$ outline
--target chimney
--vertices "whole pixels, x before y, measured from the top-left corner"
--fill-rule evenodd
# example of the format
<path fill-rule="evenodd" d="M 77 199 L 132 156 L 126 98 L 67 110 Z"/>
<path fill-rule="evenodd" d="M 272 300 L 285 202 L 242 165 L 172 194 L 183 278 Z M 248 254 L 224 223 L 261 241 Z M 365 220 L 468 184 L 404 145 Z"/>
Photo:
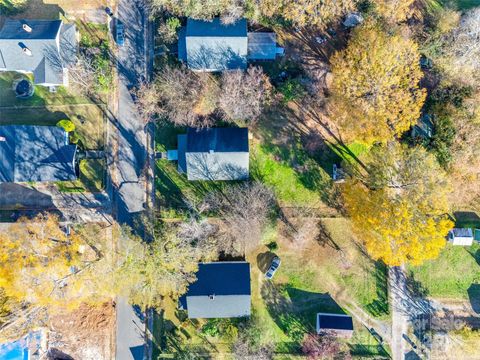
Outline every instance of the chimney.
<path fill-rule="evenodd" d="M 32 29 L 28 24 L 24 23 L 22 25 L 23 30 L 29 33 L 33 32 L 32 31 Z"/>
<path fill-rule="evenodd" d="M 209 299 L 212 300 L 216 299 L 215 298 L 215 294 L 211 294 L 213 295 L 209 295 Z"/>
<path fill-rule="evenodd" d="M 32 56 L 32 52 L 31 51 L 28 47 L 24 46 L 26 47 L 22 47 L 22 50 L 26 55 L 31 56 Z"/>

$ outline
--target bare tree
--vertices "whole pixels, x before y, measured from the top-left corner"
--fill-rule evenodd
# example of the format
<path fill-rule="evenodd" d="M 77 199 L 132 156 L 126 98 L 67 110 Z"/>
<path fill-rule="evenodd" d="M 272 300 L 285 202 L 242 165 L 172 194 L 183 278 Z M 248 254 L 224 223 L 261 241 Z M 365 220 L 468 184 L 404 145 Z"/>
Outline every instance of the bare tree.
<path fill-rule="evenodd" d="M 232 121 L 241 120 L 251 122 L 256 121 L 261 114 L 264 108 L 271 99 L 271 85 L 268 78 L 260 67 L 251 67 L 245 72 L 240 70 L 224 72 L 221 79 L 221 92 L 218 105 L 227 120 Z"/>
<path fill-rule="evenodd" d="M 274 196 L 271 190 L 260 182 L 253 182 L 232 186 L 223 191 L 219 191 L 208 194 L 205 200 L 213 211 L 217 211 L 221 216 L 226 224 L 229 232 L 231 236 L 240 247 L 243 252 L 251 250 L 257 246 L 261 239 L 263 231 L 273 210 L 274 202 Z"/>
<path fill-rule="evenodd" d="M 159 97 L 158 90 L 155 83 L 142 82 L 137 88 L 133 90 L 133 94 L 135 101 L 136 109 L 142 120 L 146 123 L 152 120 L 158 114 L 159 110 Z"/>
<path fill-rule="evenodd" d="M 77 62 L 73 66 L 69 68 L 68 72 L 70 84 L 78 91 L 82 94 L 87 95 L 92 95 L 94 92 L 94 86 L 91 85 L 95 83 L 96 75 L 96 70 L 94 66 L 91 58 L 86 56 L 80 53 L 77 58 Z"/>
<path fill-rule="evenodd" d="M 158 91 L 160 105 L 159 110 L 159 114 L 176 125 L 185 126 L 210 126 L 211 120 L 208 111 L 205 113 L 196 110 L 204 98 L 205 82 L 200 76 L 190 71 L 185 67 L 175 67 L 166 65 L 156 77 L 156 88 Z"/>
<path fill-rule="evenodd" d="M 309 360 L 313 360 L 327 358 L 332 357 L 340 353 L 340 345 L 334 336 L 330 334 L 326 333 L 321 335 L 313 334 L 307 334 L 304 339 L 302 345 L 302 352 L 306 355 Z"/>
<path fill-rule="evenodd" d="M 269 344 L 265 345 L 258 346 L 254 346 L 251 340 L 246 336 L 242 334 L 238 337 L 237 341 L 233 344 L 232 351 L 235 359 L 240 360 L 269 360 L 273 359 L 274 352 L 273 351 L 273 346 Z"/>
<path fill-rule="evenodd" d="M 439 61 L 440 65 L 452 76 L 468 85 L 478 86 L 480 79 L 480 8 L 476 8 L 471 10 L 461 17 L 459 26 L 455 29 L 447 36 L 443 48 L 444 56 Z"/>

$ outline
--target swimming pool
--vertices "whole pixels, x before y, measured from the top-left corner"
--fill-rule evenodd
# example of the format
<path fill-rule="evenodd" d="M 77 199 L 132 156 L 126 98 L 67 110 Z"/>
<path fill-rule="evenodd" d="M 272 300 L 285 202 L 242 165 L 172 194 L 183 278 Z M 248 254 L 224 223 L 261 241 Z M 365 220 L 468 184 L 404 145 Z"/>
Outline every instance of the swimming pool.
<path fill-rule="evenodd" d="M 34 355 L 38 354 L 39 349 L 40 351 L 42 334 L 40 330 L 29 334 L 18 340 L 12 342 L 4 343 L 0 344 L 0 360 L 26 360 L 35 359 Z"/>

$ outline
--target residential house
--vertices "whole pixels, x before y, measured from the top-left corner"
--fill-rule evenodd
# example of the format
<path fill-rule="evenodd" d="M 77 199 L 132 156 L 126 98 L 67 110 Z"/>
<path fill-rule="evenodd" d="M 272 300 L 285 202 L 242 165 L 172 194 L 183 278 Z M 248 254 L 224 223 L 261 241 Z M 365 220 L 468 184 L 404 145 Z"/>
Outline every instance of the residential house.
<path fill-rule="evenodd" d="M 196 274 L 197 280 L 189 286 L 187 293 L 179 299 L 180 309 L 187 310 L 189 318 L 222 318 L 243 317 L 250 316 L 251 310 L 250 264 L 246 262 L 213 262 L 211 263 L 201 263 Z"/>
<path fill-rule="evenodd" d="M 471 246 L 473 242 L 474 238 L 473 231 L 471 228 L 455 228 L 451 230 L 450 231 L 448 235 L 448 241 L 453 245 L 467 246 Z"/>
<path fill-rule="evenodd" d="M 52 87 L 68 85 L 68 67 L 75 63 L 77 48 L 76 29 L 74 24 L 64 24 L 62 20 L 27 20 L 7 19 L 3 27 L 0 31 L 0 71 L 13 71 L 33 74 L 35 84 Z"/>
<path fill-rule="evenodd" d="M 208 71 L 213 72 L 237 69 L 246 69 L 248 60 L 256 61 L 261 60 L 275 60 L 277 54 L 283 53 L 283 49 L 278 47 L 276 41 L 276 34 L 272 32 L 247 32 L 247 19 L 241 19 L 232 24 L 223 24 L 218 17 L 210 21 L 197 20 L 188 18 L 186 26 L 182 28 L 179 34 L 178 52 L 178 56 L 181 61 L 185 62 L 190 69 L 197 71 Z"/>
<path fill-rule="evenodd" d="M 53 126 L 7 125 L 9 126 L 0 126 L 0 182 L 37 182 L 60 181 L 74 180 L 77 178 L 75 168 L 75 161 L 77 146 L 69 144 L 68 133 L 61 128 Z"/>
<path fill-rule="evenodd" d="M 206 128 L 202 129 L 188 128 L 186 134 L 178 135 L 178 171 L 182 173 L 186 173 L 188 180 L 244 180 L 249 178 L 249 153 L 248 128 Z"/>
<path fill-rule="evenodd" d="M 353 321 L 351 316 L 344 314 L 322 313 L 317 313 L 316 330 L 318 334 L 326 333 L 342 337 L 351 337 L 353 333 Z"/>

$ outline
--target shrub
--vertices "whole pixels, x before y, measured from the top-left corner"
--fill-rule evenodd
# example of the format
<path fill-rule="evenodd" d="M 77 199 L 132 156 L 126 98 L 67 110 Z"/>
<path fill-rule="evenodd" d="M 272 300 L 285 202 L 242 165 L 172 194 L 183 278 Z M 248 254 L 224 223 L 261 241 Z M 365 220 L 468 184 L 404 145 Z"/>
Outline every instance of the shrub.
<path fill-rule="evenodd" d="M 169 44 L 173 43 L 178 39 L 178 35 L 177 32 L 181 25 L 180 20 L 176 17 L 171 17 L 161 24 L 159 28 L 158 33 L 162 38 L 165 43 Z"/>
<path fill-rule="evenodd" d="M 26 8 L 28 4 L 28 0 L 0 0 L 0 14 L 5 15 L 14 15 L 23 12 Z"/>
<path fill-rule="evenodd" d="M 270 251 L 274 251 L 278 249 L 278 244 L 274 241 L 273 241 L 268 244 L 267 243 L 267 247 Z"/>
<path fill-rule="evenodd" d="M 75 125 L 72 121 L 67 119 L 64 119 L 57 122 L 56 126 L 62 128 L 67 132 L 73 132 L 75 129 Z"/>
<path fill-rule="evenodd" d="M 299 98 L 303 95 L 305 91 L 302 85 L 298 79 L 288 79 L 278 88 L 279 92 L 283 95 L 283 100 L 281 101 L 285 104 L 291 101 L 293 101 Z"/>
<path fill-rule="evenodd" d="M 70 135 L 70 143 L 74 144 L 78 144 L 78 143 L 80 139 L 76 132 L 72 132 Z"/>

